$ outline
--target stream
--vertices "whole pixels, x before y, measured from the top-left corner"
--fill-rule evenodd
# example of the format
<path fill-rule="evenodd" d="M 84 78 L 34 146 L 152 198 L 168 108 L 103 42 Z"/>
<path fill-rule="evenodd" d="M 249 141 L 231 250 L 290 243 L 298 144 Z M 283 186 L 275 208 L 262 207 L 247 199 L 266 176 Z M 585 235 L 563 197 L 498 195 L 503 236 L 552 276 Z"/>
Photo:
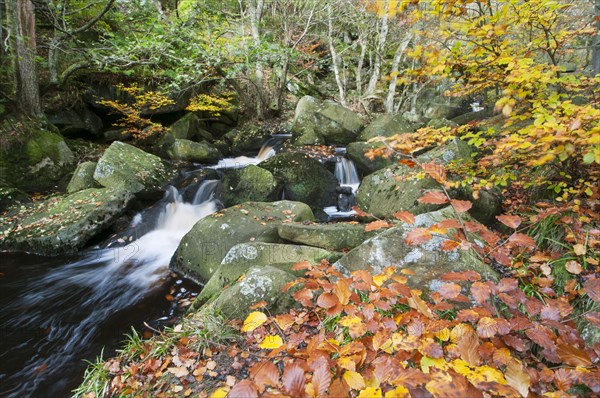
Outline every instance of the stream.
<path fill-rule="evenodd" d="M 133 217 L 128 229 L 108 243 L 71 256 L 46 257 L 23 253 L 0 253 L 0 332 L 0 396 L 6 398 L 29 397 L 42 398 L 67 397 L 81 381 L 85 368 L 103 352 L 104 359 L 114 354 L 132 327 L 139 331 L 145 322 L 154 329 L 166 326 L 184 311 L 177 307 L 177 300 L 169 301 L 164 297 L 168 294 L 186 298 L 196 296 L 200 288 L 174 277 L 168 270 L 170 260 L 180 241 L 197 221 L 218 210 L 221 206 L 218 200 L 219 180 L 203 180 L 178 189 L 171 187 L 166 190 L 163 199 Z M 275 155 L 275 146 L 268 140 L 256 157 L 241 157 L 221 160 L 214 168 L 235 168 L 257 163 Z M 342 185 L 351 186 L 354 192 L 358 184 L 358 177 L 353 164 L 343 157 L 339 158 L 335 173 Z M 183 173 L 188 180 L 203 169 L 198 169 Z"/>

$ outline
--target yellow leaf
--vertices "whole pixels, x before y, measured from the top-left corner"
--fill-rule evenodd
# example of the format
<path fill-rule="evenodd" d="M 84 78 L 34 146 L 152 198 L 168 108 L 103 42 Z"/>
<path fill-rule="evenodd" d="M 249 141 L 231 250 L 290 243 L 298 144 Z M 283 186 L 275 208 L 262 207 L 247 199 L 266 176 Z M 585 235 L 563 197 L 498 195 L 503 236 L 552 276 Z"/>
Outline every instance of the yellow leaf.
<path fill-rule="evenodd" d="M 450 340 L 450 335 L 451 333 L 449 329 L 448 328 L 444 328 L 436 333 L 435 336 L 437 338 L 442 341 L 446 342 L 446 341 Z"/>
<path fill-rule="evenodd" d="M 229 389 L 225 387 L 221 387 L 214 391 L 210 396 L 210 398 L 225 398 L 227 395 L 229 391 Z"/>
<path fill-rule="evenodd" d="M 443 370 L 447 370 L 448 368 L 448 363 L 442 358 L 436 359 L 425 356 L 423 358 L 422 356 L 420 363 L 422 372 L 425 373 L 429 373 L 429 369 L 432 367 Z"/>
<path fill-rule="evenodd" d="M 358 398 L 381 398 L 382 396 L 382 392 L 380 388 L 368 387 L 359 392 Z"/>
<path fill-rule="evenodd" d="M 283 344 L 282 338 L 278 335 L 267 335 L 259 346 L 260 347 L 264 349 L 275 349 L 281 347 Z"/>
<path fill-rule="evenodd" d="M 410 395 L 408 389 L 402 386 L 397 386 L 396 389 L 386 392 L 384 398 L 406 398 L 410 397 Z"/>
<path fill-rule="evenodd" d="M 342 357 L 337 360 L 337 363 L 339 367 L 347 370 L 354 371 L 356 370 L 356 366 L 355 361 L 348 357 Z"/>
<path fill-rule="evenodd" d="M 354 317 L 346 316 L 339 321 L 339 324 L 346 327 L 349 327 L 354 324 L 360 324 L 362 321 L 359 317 L 355 316 Z"/>
<path fill-rule="evenodd" d="M 377 275 L 373 277 L 373 281 L 376 286 L 379 287 L 383 285 L 383 283 L 389 279 L 388 275 L 383 274 L 381 275 Z"/>
<path fill-rule="evenodd" d="M 256 311 L 249 314 L 245 320 L 241 329 L 242 332 L 250 332 L 254 330 L 266 322 L 268 318 L 264 313 L 259 311 Z"/>
<path fill-rule="evenodd" d="M 366 385 L 365 381 L 362 375 L 356 372 L 352 371 L 346 371 L 343 376 L 344 381 L 353 389 L 360 390 L 364 389 Z"/>

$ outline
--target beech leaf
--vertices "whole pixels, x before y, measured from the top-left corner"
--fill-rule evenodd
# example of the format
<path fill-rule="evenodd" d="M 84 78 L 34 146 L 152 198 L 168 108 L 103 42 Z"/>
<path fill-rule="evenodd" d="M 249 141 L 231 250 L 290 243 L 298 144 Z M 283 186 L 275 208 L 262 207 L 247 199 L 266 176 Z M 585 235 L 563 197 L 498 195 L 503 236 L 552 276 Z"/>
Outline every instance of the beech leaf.
<path fill-rule="evenodd" d="M 400 211 L 395 213 L 394 212 L 394 217 L 399 220 L 404 222 L 410 225 L 414 224 L 415 220 L 415 216 L 411 213 L 407 211 Z"/>
<path fill-rule="evenodd" d="M 428 229 L 422 228 L 416 228 L 407 233 L 405 240 L 405 242 L 410 245 L 414 245 L 421 244 L 425 243 L 432 239 L 432 235 Z"/>
<path fill-rule="evenodd" d="M 428 204 L 443 204 L 448 203 L 448 199 L 447 197 L 443 192 L 439 191 L 429 191 L 419 198 L 417 200 L 418 202 Z"/>
<path fill-rule="evenodd" d="M 520 217 L 515 215 L 500 215 L 495 218 L 503 224 L 511 228 L 516 229 L 520 226 L 522 221 Z"/>
<path fill-rule="evenodd" d="M 245 320 L 241 329 L 242 332 L 251 332 L 266 322 L 268 318 L 263 312 L 258 311 L 254 311 L 248 315 L 248 316 Z"/>

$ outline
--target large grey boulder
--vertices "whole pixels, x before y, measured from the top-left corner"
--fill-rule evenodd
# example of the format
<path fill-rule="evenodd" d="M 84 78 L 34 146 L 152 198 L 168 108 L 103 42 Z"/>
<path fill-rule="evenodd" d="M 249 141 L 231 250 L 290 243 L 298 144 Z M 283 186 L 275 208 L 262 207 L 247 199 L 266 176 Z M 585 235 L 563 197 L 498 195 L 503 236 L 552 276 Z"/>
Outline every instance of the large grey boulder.
<path fill-rule="evenodd" d="M 384 114 L 379 116 L 375 119 L 362 131 L 358 137 L 357 141 L 367 141 L 377 136 L 389 137 L 397 134 L 414 132 L 416 130 L 416 126 L 401 115 Z"/>
<path fill-rule="evenodd" d="M 287 241 L 321 248 L 333 251 L 339 251 L 345 249 L 352 249 L 377 233 L 374 231 L 366 233 L 364 225 L 347 223 L 340 222 L 340 223 L 325 224 L 291 223 L 282 224 L 278 229 L 279 236 L 283 239 Z"/>
<path fill-rule="evenodd" d="M 97 162 L 91 162 L 83 162 L 78 165 L 67 187 L 67 193 L 72 193 L 86 189 L 101 187 L 98 183 L 93 177 L 95 170 L 97 166 Z"/>
<path fill-rule="evenodd" d="M 0 151 L 0 184 L 21 189 L 29 192 L 34 191 L 38 192 L 51 189 L 72 171 L 74 167 L 74 155 L 60 134 L 40 129 L 31 133 L 30 137 L 22 146 L 6 151 Z"/>
<path fill-rule="evenodd" d="M 0 225 L 0 249 L 9 250 L 20 250 L 40 254 L 54 255 L 64 253 L 72 253 L 82 248 L 89 240 L 100 232 L 106 229 L 125 211 L 133 196 L 129 191 L 104 188 L 96 189 L 92 188 L 80 191 L 67 196 L 49 199 L 33 208 L 24 210 L 11 220 L 3 220 L 4 225 Z"/>
<path fill-rule="evenodd" d="M 218 162 L 220 155 L 219 150 L 206 141 L 196 142 L 185 139 L 175 139 L 173 143 L 168 150 L 167 153 L 171 159 L 176 160 L 185 161 L 208 164 L 213 164 Z"/>
<path fill-rule="evenodd" d="M 214 302 L 208 304 L 225 317 L 233 319 L 243 319 L 252 311 L 249 307 L 254 304 L 262 301 L 266 302 L 266 309 L 272 314 L 277 314 L 285 312 L 295 305 L 295 301 L 289 293 L 282 292 L 283 287 L 290 282 L 295 280 L 296 276 L 275 267 L 267 266 L 263 267 L 254 267 L 248 270 L 246 277 L 221 293 Z"/>
<path fill-rule="evenodd" d="M 346 147 L 348 158 L 354 162 L 358 170 L 367 175 L 384 168 L 392 165 L 396 162 L 392 156 L 388 157 L 381 156 L 371 159 L 364 155 L 369 150 L 382 148 L 386 145 L 381 142 L 353 142 Z"/>
<path fill-rule="evenodd" d="M 252 124 L 249 124 L 238 129 L 234 129 L 228 132 L 224 137 L 230 144 L 232 154 L 237 155 L 255 155 L 261 148 L 264 142 L 271 134 L 260 126 Z"/>
<path fill-rule="evenodd" d="M 169 169 L 158 156 L 147 153 L 142 150 L 131 145 L 115 141 L 107 149 L 99 160 L 94 173 L 94 179 L 103 186 L 116 189 L 120 189 L 135 193 L 145 191 L 152 191 L 161 189 L 169 180 L 174 174 L 174 170 Z"/>
<path fill-rule="evenodd" d="M 242 203 L 252 201 L 262 201 L 266 202 L 276 200 L 280 198 L 283 185 L 281 181 L 276 179 L 270 171 L 254 165 L 250 165 L 244 168 L 225 170 L 222 180 L 222 186 L 221 199 L 225 206 L 231 206 Z"/>
<path fill-rule="evenodd" d="M 160 140 L 160 144 L 163 148 L 167 148 L 173 144 L 178 139 L 197 141 L 205 140 L 211 143 L 214 139 L 210 133 L 206 129 L 206 123 L 202 120 L 194 113 L 188 113 L 169 126 L 167 130 Z"/>
<path fill-rule="evenodd" d="M 341 253 L 335 253 L 315 247 L 286 244 L 255 242 L 237 244 L 232 247 L 222 261 L 219 267 L 206 284 L 197 299 L 201 301 L 206 301 L 218 295 L 225 287 L 233 284 L 252 267 L 263 268 L 268 265 L 303 277 L 304 272 L 292 272 L 293 265 L 301 261 L 308 261 L 316 265 L 323 259 L 333 262 L 341 257 Z"/>
<path fill-rule="evenodd" d="M 420 180 L 416 178 L 416 169 L 401 165 L 396 165 L 378 171 L 364 178 L 357 193 L 357 203 L 361 209 L 373 214 L 377 217 L 391 217 L 398 211 L 405 210 L 417 214 L 425 213 L 439 209 L 442 205 L 420 203 L 416 200 L 429 190 L 441 190 L 439 185 L 432 177 L 426 176 Z M 471 155 L 471 147 L 462 141 L 456 139 L 419 156 L 419 160 L 426 162 L 434 161 L 445 165 L 453 161 L 468 160 Z"/>
<path fill-rule="evenodd" d="M 280 153 L 260 163 L 260 167 L 270 171 L 276 178 L 281 179 L 284 183 L 285 198 L 298 201 L 308 204 L 313 208 L 322 208 L 335 204 L 335 189 L 338 184 L 336 177 L 317 160 L 312 158 L 305 154 L 297 152 L 288 152 L 286 153 Z"/>
<path fill-rule="evenodd" d="M 429 241 L 420 245 L 409 245 L 404 242 L 408 232 L 417 227 L 426 228 L 445 220 L 455 218 L 454 211 L 450 206 L 438 211 L 417 215 L 414 225 L 403 224 L 389 229 L 370 239 L 352 250 L 334 264 L 335 267 L 345 272 L 367 269 L 374 274 L 382 273 L 384 269 L 393 265 L 399 273 L 403 269 L 414 271 L 408 278 L 408 285 L 418 289 L 434 291 L 443 283 L 437 278 L 444 273 L 472 270 L 478 272 L 485 280 L 497 280 L 498 276 L 495 271 L 481 260 L 473 249 L 466 250 L 442 251 L 440 247 L 445 238 L 441 236 L 435 236 Z M 472 236 L 474 244 L 483 245 L 483 241 L 476 236 Z M 448 236 L 452 235 L 455 231 L 449 229 Z M 473 221 L 470 217 L 466 216 L 465 221 Z"/>
<path fill-rule="evenodd" d="M 314 221 L 313 213 L 307 205 L 302 203 L 289 201 L 281 201 L 272 203 L 256 202 L 250 202 L 224 209 L 208 216 L 198 222 L 182 239 L 171 261 L 171 269 L 201 284 L 205 284 L 218 269 L 223 259 L 232 247 L 240 243 L 253 242 L 265 242 L 276 243 L 280 241 L 277 229 L 282 222 L 303 221 Z"/>
<path fill-rule="evenodd" d="M 296 145 L 343 144 L 347 144 L 355 140 L 362 127 L 362 122 L 356 113 L 334 102 L 330 101 L 321 102 L 310 96 L 305 96 L 300 99 L 297 105 L 291 129 L 295 146 Z"/>

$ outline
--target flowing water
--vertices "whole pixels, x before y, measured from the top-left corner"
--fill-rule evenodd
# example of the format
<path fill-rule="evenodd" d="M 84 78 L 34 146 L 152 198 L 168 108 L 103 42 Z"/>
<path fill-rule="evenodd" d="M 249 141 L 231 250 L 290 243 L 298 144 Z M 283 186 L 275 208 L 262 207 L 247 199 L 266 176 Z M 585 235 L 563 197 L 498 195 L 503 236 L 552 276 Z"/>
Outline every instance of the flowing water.
<path fill-rule="evenodd" d="M 355 166 L 353 161 L 342 156 L 338 156 L 337 158 L 335 170 L 335 176 L 338 180 L 341 186 L 347 186 L 352 188 L 352 192 L 355 193 L 358 188 L 360 184 L 360 180 Z"/>
<path fill-rule="evenodd" d="M 219 169 L 236 168 L 242 168 L 251 165 L 256 165 L 265 160 L 276 155 L 277 151 L 285 141 L 291 137 L 291 135 L 283 134 L 277 134 L 265 141 L 256 157 L 239 156 L 232 158 L 226 158 L 219 161 L 215 168 Z"/>
<path fill-rule="evenodd" d="M 203 181 L 191 202 L 186 203 L 176 188 L 170 188 L 161 202 L 159 216 L 153 220 L 147 214 L 139 213 L 132 221 L 132 231 L 144 223 L 154 223 L 153 227 L 139 238 L 126 244 L 88 251 L 73 257 L 60 257 L 50 258 L 17 253 L 1 253 L 2 259 L 0 271 L 1 310 L 0 397 L 60 397 L 69 395 L 69 391 L 80 382 L 85 364 L 82 358 L 93 359 L 105 345 L 114 347 L 131 325 L 163 315 L 165 304 L 157 305 L 158 299 L 163 299 L 169 276 L 168 265 L 181 239 L 197 221 L 217 210 L 220 203 L 213 197 L 219 181 Z M 122 244 L 128 241 L 119 239 Z"/>

